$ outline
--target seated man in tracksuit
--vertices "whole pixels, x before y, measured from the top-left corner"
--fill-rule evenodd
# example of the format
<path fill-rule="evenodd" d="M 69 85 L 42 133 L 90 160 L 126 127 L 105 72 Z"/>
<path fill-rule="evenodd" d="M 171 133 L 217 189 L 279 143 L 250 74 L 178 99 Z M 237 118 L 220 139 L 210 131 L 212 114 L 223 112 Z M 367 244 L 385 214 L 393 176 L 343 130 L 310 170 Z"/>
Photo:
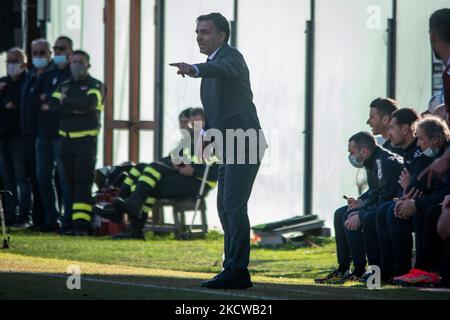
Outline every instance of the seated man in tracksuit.
<path fill-rule="evenodd" d="M 123 213 L 128 213 L 130 224 L 126 231 L 113 237 L 115 239 L 145 239 L 143 231 L 148 214 L 157 199 L 192 199 L 198 196 L 206 168 L 210 166 L 206 181 L 204 196 L 217 185 L 218 173 L 218 165 L 212 162 L 204 163 L 198 160 L 194 151 L 194 130 L 182 130 L 187 141 L 179 144 L 187 147 L 183 149 L 178 147 L 174 150 L 182 152 L 161 159 L 150 164 L 140 163 L 129 170 L 128 177 L 124 180 L 119 193 L 120 198 L 114 202 L 114 212 L 105 213 L 97 210 L 97 213 L 116 222 L 121 222 Z M 201 109 L 192 109 L 191 121 L 200 123 L 200 129 L 204 120 L 204 114 Z M 177 164 L 177 160 L 183 159 L 183 163 Z M 180 159 L 174 159 L 177 155 Z"/>
<path fill-rule="evenodd" d="M 405 191 L 410 183 L 411 176 L 417 177 L 423 168 L 429 164 L 429 158 L 422 155 L 421 149 L 417 144 L 417 139 L 415 136 L 415 125 L 420 118 L 416 111 L 410 108 L 404 108 L 393 113 L 391 122 L 389 126 L 389 135 L 393 145 L 400 149 L 400 154 L 404 159 L 404 168 L 399 179 L 399 183 L 403 189 L 399 197 L 403 196 Z M 387 217 L 388 211 L 390 207 L 395 207 L 395 201 L 390 201 L 381 205 L 377 211 L 377 235 L 380 254 L 380 264 L 382 281 L 390 282 L 394 276 L 402 275 L 410 270 L 410 258 L 406 267 L 396 261 L 394 251 L 398 251 L 393 248 L 391 239 L 399 236 L 389 228 Z M 399 249 L 404 251 L 407 249 Z"/>
<path fill-rule="evenodd" d="M 431 186 L 422 187 L 427 183 L 414 177 L 411 184 L 418 190 L 415 194 L 416 198 L 411 196 L 412 192 L 408 189 L 409 194 L 398 201 L 395 207 L 390 209 L 387 216 L 388 224 L 392 225 L 392 233 L 398 235 L 393 239 L 393 247 L 397 249 L 400 258 L 396 258 L 406 265 L 411 260 L 411 232 L 415 232 L 416 254 L 416 262 L 414 267 L 409 273 L 393 278 L 396 283 L 409 285 L 414 284 L 438 285 L 441 279 L 438 273 L 440 273 L 443 254 L 443 243 L 438 234 L 437 229 L 438 221 L 442 211 L 442 202 L 447 194 L 450 194 L 450 170 L 443 179 L 433 179 Z M 416 134 L 418 138 L 418 144 L 421 148 L 424 156 L 429 158 L 428 164 L 443 154 L 450 144 L 450 132 L 444 120 L 434 116 L 428 116 L 418 122 Z M 428 166 L 424 165 L 421 169 Z"/>
<path fill-rule="evenodd" d="M 379 256 L 376 238 L 376 211 L 379 205 L 394 198 L 398 193 L 399 186 L 397 181 L 401 171 L 403 161 L 401 157 L 388 151 L 377 145 L 373 136 L 367 132 L 360 132 L 349 139 L 349 161 L 356 168 L 366 168 L 369 190 L 358 199 L 348 199 L 348 206 L 341 208 L 336 211 L 334 220 L 339 268 L 324 278 L 315 280 L 319 283 L 343 283 L 349 280 L 357 280 L 363 276 L 366 266 L 366 254 L 371 265 L 379 265 Z M 354 273 L 349 272 L 351 261 L 354 266 Z"/>

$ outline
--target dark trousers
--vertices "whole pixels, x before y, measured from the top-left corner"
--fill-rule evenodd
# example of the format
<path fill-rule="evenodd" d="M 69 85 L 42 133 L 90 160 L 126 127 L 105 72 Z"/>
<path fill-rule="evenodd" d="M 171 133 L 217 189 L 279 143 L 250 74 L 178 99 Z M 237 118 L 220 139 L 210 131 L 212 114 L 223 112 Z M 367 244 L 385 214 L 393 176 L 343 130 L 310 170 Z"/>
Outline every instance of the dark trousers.
<path fill-rule="evenodd" d="M 379 253 L 378 242 L 376 224 L 376 216 L 377 210 L 370 210 L 365 212 L 362 220 L 362 228 L 363 232 L 362 232 L 366 249 L 367 258 L 370 265 L 380 266 L 380 255 Z"/>
<path fill-rule="evenodd" d="M 163 177 L 174 176 L 172 175 L 178 176 L 179 172 L 173 168 L 172 162 L 170 158 L 166 157 L 157 162 L 147 163 L 139 163 L 131 168 L 127 173 L 127 177 L 121 186 L 120 191 L 120 197 L 124 198 L 128 198 L 131 194 L 133 192 L 143 199 L 147 198 L 149 194 L 154 193 L 154 189 Z M 154 187 L 150 184 L 154 182 Z M 143 178 L 149 178 L 144 180 Z"/>
<path fill-rule="evenodd" d="M 32 205 L 32 221 L 34 226 L 41 226 L 44 222 L 45 210 L 44 203 L 41 197 L 40 192 L 40 188 L 37 177 L 37 156 L 35 146 L 36 140 L 34 136 L 28 136 L 24 138 L 25 150 L 24 148 L 25 156 L 24 155 L 27 174 L 29 178 L 31 183 Z"/>
<path fill-rule="evenodd" d="M 93 202 L 92 193 L 92 187 L 94 180 L 94 174 L 96 161 L 97 145 L 97 137 L 83 137 L 74 139 L 66 138 L 62 138 L 62 161 L 66 179 L 71 191 L 71 198 L 73 199 L 72 210 L 72 221 L 79 220 L 91 221 L 92 206 Z"/>
<path fill-rule="evenodd" d="M 58 171 L 59 179 L 61 186 L 64 211 L 64 224 L 70 221 L 72 204 L 70 187 L 65 178 L 64 169 L 61 158 L 61 140 L 48 140 L 38 139 L 36 142 L 37 164 L 37 179 L 39 183 L 41 199 L 43 199 L 45 208 L 45 224 L 54 224 L 60 219 L 60 212 L 58 204 L 56 189 L 55 176 L 56 170 Z"/>
<path fill-rule="evenodd" d="M 442 206 L 435 206 L 426 210 L 423 217 L 424 221 L 423 238 L 423 244 L 422 253 L 423 260 L 417 261 L 416 265 L 422 269 L 426 271 L 433 272 L 440 272 L 442 265 L 443 252 L 444 248 L 444 244 L 439 235 L 437 231 L 437 225 L 442 212 Z"/>
<path fill-rule="evenodd" d="M 388 262 L 388 259 L 393 259 L 393 264 L 394 276 L 400 276 L 408 273 L 411 268 L 412 251 L 413 243 L 412 234 L 414 227 L 414 217 L 406 220 L 395 217 L 394 211 L 395 203 L 393 203 L 385 210 L 385 214 L 384 218 L 379 210 L 378 221 L 381 230 L 385 228 L 384 219 L 389 231 L 389 238 L 385 237 L 380 237 L 380 241 L 384 243 L 379 245 L 383 253 L 382 252 L 383 265 L 386 264 L 388 269 L 392 267 L 392 260 Z M 388 249 L 389 243 L 392 250 L 393 257 L 389 256 Z"/>
<path fill-rule="evenodd" d="M 395 218 L 394 214 L 395 202 L 386 202 L 377 209 L 377 230 L 378 242 L 380 253 L 380 267 L 385 280 L 395 276 L 399 276 L 408 273 L 411 267 L 412 237 L 412 221 Z"/>
<path fill-rule="evenodd" d="M 11 192 L 13 196 L 6 199 L 5 204 L 5 218 L 8 224 L 11 224 L 15 222 L 23 223 L 31 218 L 31 180 L 27 169 L 25 155 L 26 157 L 26 140 L 22 137 L 16 136 L 3 139 L 0 143 L 0 172 L 5 189 Z M 17 210 L 17 204 L 18 206 L 18 213 Z"/>
<path fill-rule="evenodd" d="M 387 213 L 390 207 L 396 203 L 391 201 L 383 204 L 377 209 L 376 223 L 377 225 L 377 233 L 378 245 L 380 253 L 380 267 L 382 272 L 388 277 L 392 277 L 395 272 L 395 263 L 391 237 L 389 227 L 387 220 Z"/>
<path fill-rule="evenodd" d="M 349 270 L 352 259 L 352 257 L 346 234 L 345 235 L 344 219 L 347 215 L 348 206 L 337 209 L 334 215 L 334 222 L 335 238 L 337 254 L 337 261 L 339 265 L 339 270 L 342 272 Z M 366 264 L 365 257 L 365 251 L 360 257 L 356 256 L 356 264 Z"/>
<path fill-rule="evenodd" d="M 159 199 L 192 199 L 197 197 L 200 191 L 201 181 L 193 177 L 186 177 L 177 173 L 166 176 L 164 176 L 159 180 L 154 189 L 148 188 L 144 188 L 138 186 L 135 192 L 141 192 L 140 196 L 146 198 L 148 203 L 144 204 L 149 208 L 151 208 L 153 203 L 148 200 L 152 198 L 156 200 Z M 143 229 L 147 220 L 149 211 L 144 209 L 140 218 L 136 219 L 132 217 L 129 217 L 131 226 L 137 229 Z M 206 195 L 210 189 L 207 186 L 204 191 L 204 195 Z"/>
<path fill-rule="evenodd" d="M 217 205 L 219 216 L 224 233 L 224 253 L 225 257 L 222 268 L 236 270 L 242 270 L 247 269 L 249 261 L 250 251 L 250 224 L 247 209 L 247 203 L 250 197 L 254 182 L 260 165 L 258 164 L 223 164 L 219 167 L 218 190 Z"/>
<path fill-rule="evenodd" d="M 442 269 L 441 273 L 442 279 L 442 284 L 447 287 L 450 287 L 450 239 L 447 239 L 444 243 L 444 251 Z"/>
<path fill-rule="evenodd" d="M 362 221 L 362 226 L 357 230 L 353 231 L 349 230 L 344 227 L 345 232 L 349 245 L 355 269 L 359 274 L 361 270 L 366 264 L 366 254 L 370 265 L 378 265 L 379 261 L 379 257 L 376 236 L 376 230 L 375 221 L 376 211 L 371 211 L 365 212 Z M 348 214 L 344 216 L 343 225 L 348 218 Z M 375 235 L 375 242 L 374 239 L 374 233 Z"/>

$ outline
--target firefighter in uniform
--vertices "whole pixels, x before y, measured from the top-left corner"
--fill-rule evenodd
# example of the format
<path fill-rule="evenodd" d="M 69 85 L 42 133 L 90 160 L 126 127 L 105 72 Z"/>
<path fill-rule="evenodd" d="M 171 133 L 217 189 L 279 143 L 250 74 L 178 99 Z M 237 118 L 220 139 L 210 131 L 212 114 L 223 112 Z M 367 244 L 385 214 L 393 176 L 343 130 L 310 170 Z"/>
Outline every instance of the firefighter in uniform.
<path fill-rule="evenodd" d="M 200 188 L 206 168 L 210 166 L 206 179 L 204 196 L 217 185 L 218 171 L 217 159 L 213 157 L 207 161 L 203 162 L 195 155 L 194 140 L 195 131 L 190 129 L 183 131 L 183 139 L 179 146 L 172 151 L 170 156 L 165 157 L 156 162 L 148 163 L 140 163 L 130 169 L 120 189 L 119 198 L 113 204 L 114 210 L 110 211 L 95 210 L 98 214 L 117 223 L 121 223 L 123 213 L 127 213 L 131 224 L 126 231 L 115 236 L 114 239 L 145 239 L 143 229 L 149 213 L 158 199 L 192 199 L 199 195 Z M 195 109 L 194 116 L 191 120 L 201 124 L 205 121 L 203 110 Z"/>
<path fill-rule="evenodd" d="M 73 230 L 75 235 L 87 235 L 90 231 L 93 199 L 91 193 L 94 177 L 97 149 L 97 138 L 100 128 L 100 114 L 103 109 L 104 85 L 98 80 L 91 77 L 88 72 L 90 57 L 85 51 L 77 50 L 72 53 L 70 66 L 72 75 L 70 79 L 63 82 L 53 94 L 49 104 L 49 110 L 56 113 L 60 120 L 60 128 L 59 133 L 62 139 L 62 161 L 67 180 L 71 189 L 73 202 L 72 213 Z"/>

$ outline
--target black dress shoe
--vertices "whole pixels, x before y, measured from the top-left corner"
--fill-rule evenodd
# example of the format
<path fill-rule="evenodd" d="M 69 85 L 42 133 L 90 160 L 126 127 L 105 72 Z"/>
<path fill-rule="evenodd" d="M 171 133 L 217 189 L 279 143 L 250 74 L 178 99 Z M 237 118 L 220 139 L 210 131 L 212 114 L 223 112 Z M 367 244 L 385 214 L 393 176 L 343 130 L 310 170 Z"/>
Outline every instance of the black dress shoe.
<path fill-rule="evenodd" d="M 253 286 L 250 275 L 248 270 L 233 270 L 225 269 L 219 274 L 214 277 L 210 280 L 203 282 L 201 286 L 206 288 L 213 289 L 247 289 Z"/>
<path fill-rule="evenodd" d="M 127 213 L 129 217 L 136 219 L 140 219 L 140 211 L 141 207 L 140 206 L 129 199 L 125 200 L 121 198 L 118 198 L 114 200 L 113 205 L 114 209 L 117 213 L 122 214 Z"/>

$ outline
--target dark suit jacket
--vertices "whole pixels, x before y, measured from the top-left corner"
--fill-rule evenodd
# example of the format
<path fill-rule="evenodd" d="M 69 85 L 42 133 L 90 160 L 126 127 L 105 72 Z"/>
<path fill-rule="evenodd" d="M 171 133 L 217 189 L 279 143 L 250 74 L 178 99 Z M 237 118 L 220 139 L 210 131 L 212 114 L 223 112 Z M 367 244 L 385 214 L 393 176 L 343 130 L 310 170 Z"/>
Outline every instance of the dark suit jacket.
<path fill-rule="evenodd" d="M 249 77 L 249 70 L 241 53 L 236 49 L 226 44 L 219 49 L 213 60 L 207 63 L 196 64 L 199 71 L 198 77 L 202 77 L 201 90 L 201 98 L 206 116 L 206 129 L 218 129 L 224 133 L 226 129 L 236 129 L 241 128 L 245 130 L 251 128 L 256 129 L 260 129 L 259 121 L 253 99 Z"/>

